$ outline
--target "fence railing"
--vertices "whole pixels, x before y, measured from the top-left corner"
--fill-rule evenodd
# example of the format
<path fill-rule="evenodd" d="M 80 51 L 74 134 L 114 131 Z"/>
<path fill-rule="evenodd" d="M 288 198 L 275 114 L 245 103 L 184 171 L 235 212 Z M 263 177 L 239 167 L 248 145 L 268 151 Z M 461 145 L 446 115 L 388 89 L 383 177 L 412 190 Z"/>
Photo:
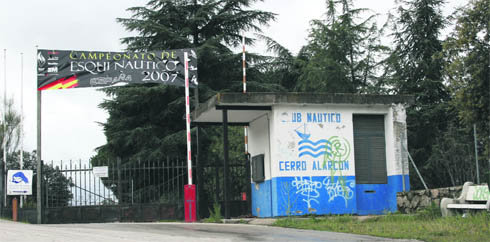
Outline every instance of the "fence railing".
<path fill-rule="evenodd" d="M 49 163 L 45 165 L 43 169 L 44 175 L 45 203 L 47 207 L 84 206 L 98 206 L 124 204 L 147 203 L 170 203 L 183 201 L 183 186 L 186 179 L 186 167 L 182 161 L 172 160 L 168 159 L 163 161 L 155 161 L 113 162 L 108 165 L 108 177 L 99 177 L 94 174 L 92 165 L 87 163 L 70 161 L 68 162 Z"/>

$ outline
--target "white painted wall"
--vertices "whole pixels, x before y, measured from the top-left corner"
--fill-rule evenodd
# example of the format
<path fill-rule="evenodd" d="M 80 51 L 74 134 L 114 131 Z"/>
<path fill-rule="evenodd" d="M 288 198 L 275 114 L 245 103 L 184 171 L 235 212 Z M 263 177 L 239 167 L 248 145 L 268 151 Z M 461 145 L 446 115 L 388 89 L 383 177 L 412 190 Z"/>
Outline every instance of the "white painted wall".
<path fill-rule="evenodd" d="M 407 133 L 406 114 L 406 110 L 404 106 L 400 104 L 390 106 L 391 120 L 391 126 L 392 124 L 391 134 L 394 138 L 392 145 L 393 145 L 394 155 L 395 162 L 392 162 L 393 166 L 391 170 L 393 175 L 397 175 L 402 174 L 409 175 L 409 166 L 408 153 L 406 150 L 408 146 L 407 143 Z"/>
<path fill-rule="evenodd" d="M 273 110 L 251 122 L 249 130 L 249 151 L 252 157 L 259 154 L 264 154 L 264 168 L 266 180 L 276 177 L 305 176 L 323 176 L 341 172 L 345 176 L 355 176 L 355 166 L 352 115 L 357 114 L 376 114 L 385 116 L 385 133 L 387 172 L 387 176 L 400 175 L 403 171 L 408 176 L 408 163 L 407 154 L 402 147 L 403 142 L 406 148 L 406 115 L 404 106 L 400 104 L 392 105 L 342 105 L 279 105 L 273 106 Z M 310 134 L 310 140 L 315 141 L 337 137 L 341 145 L 348 145 L 349 154 L 346 158 L 349 163 L 349 169 L 340 171 L 312 170 L 312 163 L 323 165 L 324 156 L 313 157 L 308 155 L 304 155 L 300 157 L 299 142 L 301 138 L 296 131 Z M 317 114 L 319 113 L 331 113 L 335 115 L 331 118 L 336 119 L 337 114 L 340 115 L 340 122 L 335 121 L 307 122 L 308 114 Z M 296 169 L 297 161 L 306 162 L 306 170 Z M 302 118 L 301 122 L 295 122 L 293 116 L 300 114 Z M 291 161 L 295 161 L 295 169 L 291 169 Z"/>
<path fill-rule="evenodd" d="M 357 114 L 376 114 L 385 116 L 385 135 L 387 170 L 388 176 L 402 174 L 402 160 L 406 158 L 406 154 L 402 152 L 401 142 L 406 142 L 406 135 L 403 137 L 399 129 L 395 130 L 395 126 L 402 127 L 406 126 L 406 115 L 403 105 L 275 105 L 273 109 L 273 114 L 270 121 L 271 125 L 270 138 L 271 163 L 266 156 L 267 162 L 270 166 L 270 170 L 266 166 L 266 172 L 274 177 L 307 176 L 323 176 L 341 172 L 345 176 L 355 176 L 355 168 L 352 115 Z M 317 157 L 301 154 L 306 149 L 300 150 L 300 143 L 302 139 L 296 131 L 309 134 L 309 140 L 315 142 L 323 139 L 336 140 L 341 147 L 350 149 L 348 154 L 345 158 L 349 163 L 349 169 L 340 171 L 312 170 L 312 163 L 323 165 L 324 154 Z M 325 120 L 320 121 L 307 120 L 308 116 L 320 113 L 334 114 L 334 116 L 340 115 L 340 122 Z M 262 119 L 257 121 L 256 127 L 262 127 L 256 131 L 256 137 L 260 137 L 260 132 L 264 132 L 266 122 Z M 298 160 L 301 165 L 306 162 L 306 169 L 298 168 Z M 405 174 L 408 174 L 408 164 L 406 163 Z M 301 115 L 302 120 L 300 122 L 297 115 Z M 264 145 L 261 140 L 257 146 Z M 290 166 L 294 160 L 294 169 Z M 257 147 L 257 149 L 264 149 L 267 147 Z M 403 133 L 407 130 L 402 128 Z"/>
<path fill-rule="evenodd" d="M 270 140 L 269 123 L 269 119 L 271 112 L 268 112 L 267 114 L 260 117 L 249 124 L 248 138 L 249 140 L 249 152 L 252 157 L 260 154 L 264 154 L 264 169 L 265 179 L 267 180 L 271 179 L 270 162 Z"/>
<path fill-rule="evenodd" d="M 273 177 L 310 176 L 321 176 L 334 175 L 353 176 L 355 172 L 352 124 L 352 113 L 347 111 L 345 107 L 335 106 L 313 105 L 302 106 L 298 105 L 273 106 L 275 121 L 272 128 L 277 135 L 272 136 L 273 143 L 271 147 L 272 153 L 272 161 L 271 168 Z M 325 150 L 326 143 L 321 140 L 331 140 L 337 142 L 342 149 L 346 149 L 345 157 L 343 159 L 347 160 L 349 169 L 340 171 L 318 169 L 314 169 L 314 165 L 318 168 L 323 166 L 325 160 L 323 155 L 317 155 Z M 301 138 L 298 132 L 310 136 L 307 138 Z M 314 144 L 308 143 L 301 143 L 302 140 L 314 142 Z M 298 162 L 302 167 L 298 170 Z M 308 151 L 313 155 L 303 153 Z M 304 164 L 306 164 L 306 169 L 302 169 Z M 312 150 L 307 147 L 311 147 L 317 150 Z"/>

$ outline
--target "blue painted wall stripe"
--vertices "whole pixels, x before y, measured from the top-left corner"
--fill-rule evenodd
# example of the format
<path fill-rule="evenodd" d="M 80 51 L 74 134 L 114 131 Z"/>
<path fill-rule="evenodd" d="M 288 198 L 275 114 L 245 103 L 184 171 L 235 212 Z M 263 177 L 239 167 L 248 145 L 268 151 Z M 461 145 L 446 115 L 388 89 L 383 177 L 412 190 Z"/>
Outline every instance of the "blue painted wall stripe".
<path fill-rule="evenodd" d="M 328 214 L 380 214 L 397 211 L 396 198 L 396 193 L 402 191 L 402 175 L 396 175 L 394 176 L 388 176 L 388 184 L 355 184 L 355 176 L 349 176 L 340 177 L 320 176 L 284 177 L 276 177 L 258 184 L 252 183 L 252 215 L 260 217 L 269 217 L 294 215 L 315 214 L 323 215 Z M 406 190 L 409 191 L 409 176 L 405 175 Z M 364 191 L 376 191 L 373 193 Z"/>

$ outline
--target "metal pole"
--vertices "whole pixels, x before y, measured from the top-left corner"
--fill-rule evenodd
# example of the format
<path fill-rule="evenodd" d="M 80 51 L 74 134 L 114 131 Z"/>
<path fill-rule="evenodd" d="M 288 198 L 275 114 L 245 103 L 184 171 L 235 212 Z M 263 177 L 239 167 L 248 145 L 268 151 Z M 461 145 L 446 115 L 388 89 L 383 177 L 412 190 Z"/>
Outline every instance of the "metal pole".
<path fill-rule="evenodd" d="M 3 215 L 2 212 L 4 206 L 5 206 L 3 197 L 5 196 L 3 195 L 6 191 L 5 183 L 5 177 L 4 179 L 5 173 L 5 167 L 6 167 L 2 160 L 0 160 L 0 197 L 1 195 L 0 202 L 0 215 Z M 4 70 L 4 75 L 6 72 L 6 70 Z"/>
<path fill-rule="evenodd" d="M 7 108 L 6 102 L 7 103 L 6 99 L 7 91 L 6 93 L 7 85 L 7 81 L 6 72 L 7 68 L 6 63 L 6 49 L 4 49 L 4 106 L 3 125 L 3 129 L 4 133 L 3 140 L 3 155 L 4 169 L 5 173 L 7 171 L 6 164 L 7 163 L 6 158 L 7 152 L 6 154 L 7 134 L 7 127 L 6 122 L 7 122 L 6 118 Z M 4 201 L 4 205 L 6 205 L 6 192 L 4 192 L 4 198 L 3 196 Z M 6 190 L 6 179 L 4 179 L 4 186 Z"/>
<path fill-rule="evenodd" d="M 224 149 L 224 198 L 225 214 L 225 218 L 228 219 L 230 218 L 229 209 L 229 189 L 228 191 L 229 183 L 229 176 L 228 157 L 229 153 L 228 148 L 228 120 L 227 109 L 223 109 L 222 111 L 223 125 L 223 135 L 224 143 L 223 141 Z"/>
<path fill-rule="evenodd" d="M 118 204 L 123 204 L 123 193 L 121 175 L 121 158 L 119 157 L 117 157 L 117 179 L 118 185 L 117 183 L 118 199 Z"/>
<path fill-rule="evenodd" d="M 477 138 L 476 128 L 476 124 L 473 125 L 474 133 L 474 142 L 475 156 L 476 170 L 477 180 L 477 184 L 480 184 L 479 169 L 478 159 Z"/>
<path fill-rule="evenodd" d="M 36 152 L 37 158 L 37 209 L 37 223 L 40 224 L 42 223 L 42 185 L 41 187 L 42 180 L 42 176 L 41 153 L 41 100 L 42 100 L 41 96 L 41 92 L 39 89 L 37 92 L 37 148 Z M 37 46 L 36 45 L 36 55 L 38 51 Z"/>
<path fill-rule="evenodd" d="M 406 151 L 411 162 L 411 163 L 413 166 L 415 170 L 422 182 L 425 188 L 425 190 L 428 190 L 428 188 L 426 184 L 417 167 L 410 154 L 407 149 L 406 149 L 404 145 L 401 146 L 406 150 Z"/>
<path fill-rule="evenodd" d="M 21 53 L 21 78 L 20 83 L 21 81 L 20 106 L 21 111 L 20 114 L 20 159 L 19 166 L 20 164 L 20 169 L 23 170 L 23 133 L 23 118 L 24 120 L 23 113 L 23 53 Z M 23 204 L 24 196 L 20 196 L 20 208 L 23 208 Z"/>

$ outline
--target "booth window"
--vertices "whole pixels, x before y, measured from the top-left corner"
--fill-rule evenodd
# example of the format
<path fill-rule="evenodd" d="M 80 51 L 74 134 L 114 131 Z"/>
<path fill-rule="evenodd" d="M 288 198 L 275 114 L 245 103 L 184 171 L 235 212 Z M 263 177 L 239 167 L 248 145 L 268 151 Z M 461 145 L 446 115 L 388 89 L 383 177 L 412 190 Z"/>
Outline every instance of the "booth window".
<path fill-rule="evenodd" d="M 257 183 L 262 182 L 265 180 L 264 163 L 264 154 L 260 154 L 252 157 L 252 178 L 253 182 Z"/>

